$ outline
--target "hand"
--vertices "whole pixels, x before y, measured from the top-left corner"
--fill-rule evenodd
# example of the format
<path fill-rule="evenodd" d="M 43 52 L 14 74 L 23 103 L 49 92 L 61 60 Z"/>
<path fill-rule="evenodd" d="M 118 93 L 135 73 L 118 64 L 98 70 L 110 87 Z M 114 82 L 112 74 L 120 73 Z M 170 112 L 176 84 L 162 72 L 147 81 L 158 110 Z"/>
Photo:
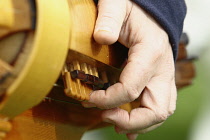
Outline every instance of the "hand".
<path fill-rule="evenodd" d="M 177 94 L 175 85 L 174 74 L 174 63 L 172 51 L 169 41 L 168 36 L 164 30 L 158 25 L 154 19 L 137 5 L 129 0 L 100 0 L 98 6 L 99 11 L 94 33 L 94 37 L 97 42 L 101 44 L 112 44 L 117 41 L 129 48 L 128 61 L 120 76 L 119 82 L 110 87 L 106 90 L 100 90 L 92 92 L 90 96 L 89 104 L 82 104 L 86 107 L 96 106 L 105 110 L 102 116 L 103 120 L 114 124 L 117 132 L 120 133 L 125 133 L 130 140 L 135 139 L 139 133 L 144 133 L 156 128 L 164 122 L 174 111 L 176 107 L 176 98 Z M 130 113 L 117 107 L 123 104 L 133 101 L 139 97 L 140 97 L 140 107 L 132 110 Z"/>

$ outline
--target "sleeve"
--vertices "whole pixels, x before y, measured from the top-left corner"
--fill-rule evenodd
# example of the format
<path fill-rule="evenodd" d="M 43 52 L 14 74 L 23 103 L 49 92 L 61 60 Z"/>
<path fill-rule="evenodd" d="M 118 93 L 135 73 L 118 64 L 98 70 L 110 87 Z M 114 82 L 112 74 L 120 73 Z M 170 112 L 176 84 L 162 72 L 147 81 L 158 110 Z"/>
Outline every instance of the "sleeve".
<path fill-rule="evenodd" d="M 178 45 L 183 28 L 183 24 L 186 13 L 186 5 L 184 0 L 132 0 L 139 5 L 147 12 L 154 17 L 154 18 L 163 28 L 167 33 L 169 37 L 169 40 L 171 44 L 173 52 L 174 58 L 174 60 L 176 60 L 178 49 Z"/>

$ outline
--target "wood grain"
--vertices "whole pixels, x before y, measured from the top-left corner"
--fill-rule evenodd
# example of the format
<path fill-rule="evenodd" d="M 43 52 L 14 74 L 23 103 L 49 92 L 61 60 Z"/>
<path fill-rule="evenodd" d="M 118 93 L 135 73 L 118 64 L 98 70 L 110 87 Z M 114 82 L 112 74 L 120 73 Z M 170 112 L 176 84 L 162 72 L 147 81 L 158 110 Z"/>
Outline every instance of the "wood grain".
<path fill-rule="evenodd" d="M 48 0 L 37 0 L 38 4 L 43 4 L 38 6 L 39 18 L 36 31 L 30 31 L 31 37 L 26 39 L 24 50 L 15 57 L 11 56 L 11 60 L 8 60 L 8 63 L 13 62 L 12 64 L 16 66 L 14 72 L 18 78 L 14 80 L 15 84 L 13 86 L 9 86 L 5 96 L 0 105 L 1 119 L 15 117 L 12 121 L 13 127 L 10 133 L 7 135 L 6 140 L 38 140 L 51 140 L 80 139 L 82 135 L 86 130 L 106 126 L 107 124 L 102 123 L 101 116 L 102 110 L 96 108 L 88 109 L 82 107 L 79 100 L 87 100 L 92 89 L 80 81 L 71 79 L 69 72 L 75 69 L 81 69 L 90 74 L 98 76 L 105 81 L 116 83 L 121 71 L 120 67 L 126 58 L 127 49 L 119 44 L 114 44 L 115 47 L 97 44 L 92 37 L 97 13 L 96 7 L 93 1 L 89 0 L 67 0 L 70 7 L 64 6 L 68 10 L 67 14 L 60 13 L 63 9 L 60 3 L 65 1 L 56 0 L 52 1 Z M 186 44 L 182 44 L 176 66 L 176 85 L 180 88 L 190 84 L 195 75 L 194 68 L 192 62 L 187 60 Z M 21 20 L 27 23 L 22 27 L 19 23 L 15 23 L 14 29 L 10 28 L 0 27 L 0 37 L 9 37 L 9 33 L 15 33 L 12 31 L 26 30 L 30 29 L 30 22 L 24 20 L 18 15 L 18 22 Z M 65 80 L 64 83 L 59 79 L 56 85 L 58 85 L 53 87 L 54 82 L 58 76 L 65 58 L 68 51 L 64 70 L 62 72 Z M 139 98 L 132 103 L 121 107 L 128 111 L 139 106 Z M 36 106 L 45 96 L 52 86 L 53 88 L 49 94 L 47 99 L 43 101 L 37 106 Z M 18 7 L 24 10 L 23 15 L 30 18 L 30 14 L 27 12 L 28 8 Z M 16 5 L 26 6 L 20 3 L 26 0 L 22 0 Z M 7 64 L 2 64 L 1 66 L 6 70 Z M 70 98 L 66 96 L 71 92 Z M 64 94 L 64 84 L 66 89 Z M 51 3 L 49 7 L 48 3 Z M 78 100 L 73 100 L 73 98 Z"/>

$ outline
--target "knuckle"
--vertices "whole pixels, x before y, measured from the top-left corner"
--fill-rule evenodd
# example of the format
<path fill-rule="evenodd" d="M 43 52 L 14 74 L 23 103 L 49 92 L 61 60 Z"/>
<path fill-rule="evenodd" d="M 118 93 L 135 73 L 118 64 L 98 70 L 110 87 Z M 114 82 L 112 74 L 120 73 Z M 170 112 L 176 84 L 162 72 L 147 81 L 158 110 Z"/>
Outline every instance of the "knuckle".
<path fill-rule="evenodd" d="M 176 109 L 176 105 L 172 105 L 169 109 L 168 113 L 169 115 L 169 116 L 173 115 Z"/>
<path fill-rule="evenodd" d="M 126 131 L 130 131 L 134 129 L 132 124 L 131 123 L 127 123 L 125 127 L 127 127 L 125 129 Z"/>
<path fill-rule="evenodd" d="M 101 16 L 100 18 L 104 20 L 104 21 L 111 22 L 113 23 L 111 24 L 115 24 L 118 25 L 120 22 L 121 21 L 119 17 L 114 14 L 110 12 L 104 12 Z"/>
<path fill-rule="evenodd" d="M 169 116 L 173 115 L 175 111 L 175 109 L 170 109 L 168 112 Z"/>
<path fill-rule="evenodd" d="M 133 130 L 133 126 L 130 122 L 126 122 L 125 124 L 120 127 L 125 131 L 129 131 Z"/>
<path fill-rule="evenodd" d="M 98 106 L 99 108 L 104 109 L 109 109 L 113 108 L 110 104 L 109 106 L 109 102 L 105 100 L 104 99 L 103 103 L 100 104 L 100 106 Z"/>
<path fill-rule="evenodd" d="M 130 88 L 127 92 L 129 101 L 133 101 L 139 97 L 139 93 L 137 89 L 135 88 Z"/>
<path fill-rule="evenodd" d="M 158 123 L 163 122 L 167 119 L 169 115 L 168 111 L 158 111 L 158 113 L 156 113 L 156 120 Z"/>
<path fill-rule="evenodd" d="M 103 97 L 103 103 L 102 101 L 98 101 L 97 103 L 97 107 L 103 109 L 110 109 L 111 107 L 109 104 L 109 98 L 106 96 Z"/>

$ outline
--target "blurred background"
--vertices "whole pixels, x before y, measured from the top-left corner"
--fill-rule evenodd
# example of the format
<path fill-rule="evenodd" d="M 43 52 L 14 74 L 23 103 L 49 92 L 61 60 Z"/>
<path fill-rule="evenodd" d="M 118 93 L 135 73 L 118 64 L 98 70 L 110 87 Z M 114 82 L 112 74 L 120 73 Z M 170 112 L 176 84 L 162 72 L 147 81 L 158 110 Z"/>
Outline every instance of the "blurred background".
<path fill-rule="evenodd" d="M 209 74 L 210 66 L 210 14 L 209 10 L 210 0 L 204 0 L 200 1 L 196 0 L 186 0 L 188 11 L 187 16 L 185 21 L 184 30 L 189 36 L 190 40 L 188 47 L 189 56 L 198 56 L 199 59 L 195 61 L 196 71 L 196 77 L 192 85 L 178 91 L 177 108 L 175 114 L 170 117 L 162 126 L 157 129 L 145 134 L 140 135 L 137 140 L 210 140 L 210 95 L 209 91 L 210 83 L 210 72 Z M 82 140 L 126 140 L 126 136 L 116 134 L 113 127 L 105 128 L 87 132 L 83 137 Z"/>

